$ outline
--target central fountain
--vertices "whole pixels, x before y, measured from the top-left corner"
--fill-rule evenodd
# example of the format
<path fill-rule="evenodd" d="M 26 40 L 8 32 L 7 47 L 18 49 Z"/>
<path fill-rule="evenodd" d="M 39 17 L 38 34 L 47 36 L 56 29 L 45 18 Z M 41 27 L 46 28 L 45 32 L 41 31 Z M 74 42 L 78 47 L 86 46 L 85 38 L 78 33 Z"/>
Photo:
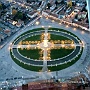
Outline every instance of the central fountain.
<path fill-rule="evenodd" d="M 48 40 L 43 40 L 43 45 L 44 47 L 48 47 Z"/>

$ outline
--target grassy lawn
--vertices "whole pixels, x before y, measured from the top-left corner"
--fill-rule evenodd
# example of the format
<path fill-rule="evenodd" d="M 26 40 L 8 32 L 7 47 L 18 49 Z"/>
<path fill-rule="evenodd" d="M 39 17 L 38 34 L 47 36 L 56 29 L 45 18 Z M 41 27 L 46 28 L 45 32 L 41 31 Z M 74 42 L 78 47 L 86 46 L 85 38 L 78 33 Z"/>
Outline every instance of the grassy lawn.
<path fill-rule="evenodd" d="M 51 54 L 51 59 L 55 59 L 64 57 L 65 56 L 66 56 L 71 53 L 74 49 L 66 49 L 60 48 L 62 49 L 52 49 L 51 52 L 50 56 Z"/>
<path fill-rule="evenodd" d="M 44 30 L 46 29 L 42 28 L 35 28 L 37 29 L 33 29 L 26 32 L 17 37 L 14 41 L 19 38 L 19 37 L 31 32 Z"/>
<path fill-rule="evenodd" d="M 61 58 L 71 53 L 74 49 L 65 49 L 61 48 L 59 49 L 55 49 L 51 50 L 51 59 L 54 59 Z M 37 49 L 30 50 L 32 49 L 29 50 L 25 49 L 22 49 L 24 50 L 19 49 L 18 48 L 19 51 L 22 55 L 32 59 L 37 59 L 38 60 L 40 56 L 39 52 L 41 51 Z M 51 40 L 71 40 L 66 37 L 52 34 L 50 34 L 51 38 Z M 34 36 L 27 38 L 24 40 L 22 41 L 35 41 L 36 39 L 36 41 L 40 40 L 40 36 L 42 35 L 37 35 L 35 36 Z M 62 52 L 64 53 L 61 53 Z"/>
<path fill-rule="evenodd" d="M 50 35 L 50 40 L 71 40 L 69 38 L 62 36 L 51 34 Z M 40 40 L 41 35 L 35 35 L 37 36 L 32 36 L 27 38 L 24 40 L 22 41 L 40 41 L 41 39 Z"/>
<path fill-rule="evenodd" d="M 79 39 L 81 43 L 81 40 L 74 34 L 73 33 L 63 29 L 57 28 L 52 28 L 52 27 L 47 30 L 54 30 L 58 31 L 58 30 L 63 32 L 67 32 L 69 34 L 74 35 L 72 36 L 77 37 L 78 41 Z"/>
<path fill-rule="evenodd" d="M 35 35 L 37 36 L 32 36 L 27 38 L 24 40 L 22 41 L 40 41 L 40 36 L 42 35 Z"/>
<path fill-rule="evenodd" d="M 66 56 L 71 53 L 74 49 L 64 49 L 60 48 L 62 49 L 52 49 L 50 55 L 51 59 L 55 59 L 64 57 L 65 56 Z M 34 50 L 29 49 L 31 50 L 23 49 L 24 50 L 18 49 L 19 53 L 28 58 L 35 59 L 39 60 L 40 54 L 39 53 L 41 49 L 32 49 Z"/>
<path fill-rule="evenodd" d="M 55 66 L 48 66 L 48 70 L 53 71 L 58 71 L 66 68 L 72 65 L 77 62 L 80 58 L 82 54 L 83 50 L 83 47 L 81 51 L 81 53 L 77 56 L 79 57 L 77 57 L 73 60 L 72 61 L 61 65 Z M 33 71 L 40 72 L 38 71 L 42 70 L 42 67 L 29 65 L 25 64 L 22 62 L 21 62 L 15 58 L 14 57 L 12 54 L 11 49 L 10 52 L 12 58 L 14 62 L 23 68 L 28 70 Z"/>
<path fill-rule="evenodd" d="M 18 49 L 19 53 L 28 58 L 35 59 L 37 59 L 38 60 L 40 56 L 39 51 L 40 53 L 40 49 L 32 49 L 34 50 L 29 49 L 31 50 L 23 49 L 24 50 Z"/>
<path fill-rule="evenodd" d="M 70 39 L 64 36 L 54 35 L 55 34 L 50 34 L 50 40 L 70 40 Z"/>
<path fill-rule="evenodd" d="M 61 58 L 71 53 L 74 49 L 65 49 L 61 48 L 59 49 L 52 49 L 51 52 L 51 59 L 54 59 Z M 69 38 L 62 36 L 51 34 L 50 35 L 50 40 L 71 40 Z M 63 52 L 63 53 L 62 54 L 62 52 Z"/>
<path fill-rule="evenodd" d="M 52 49 L 50 55 L 51 53 L 51 59 L 55 59 L 63 57 L 71 53 L 74 49 L 65 49 L 59 48 L 61 49 Z M 30 50 L 24 49 L 23 50 L 19 49 L 18 50 L 22 55 L 32 59 L 37 59 L 38 60 L 40 56 L 39 52 L 40 52 L 41 49 L 35 49 L 31 50 L 30 48 Z M 71 62 L 65 63 L 61 65 L 55 66 L 48 66 L 48 69 L 52 71 L 56 71 L 64 69 L 72 65 L 77 61 L 79 60 L 82 54 L 83 50 L 83 47 L 81 52 L 82 53 L 77 56 L 79 57 L 77 57 L 73 60 Z M 15 58 L 14 57 L 12 54 L 11 50 L 10 52 L 11 56 L 14 62 L 25 69 L 33 71 L 37 71 L 37 72 L 43 69 L 41 68 L 43 67 L 29 65 L 22 62 L 21 62 Z M 51 39 L 49 40 L 71 40 L 69 38 L 62 36 L 51 34 Z M 32 36 L 25 39 L 24 41 L 40 41 L 40 35 L 35 35 L 37 36 Z M 58 32 L 58 30 L 63 32 L 67 32 L 69 34 L 74 35 L 72 36 L 77 37 L 77 39 L 81 41 L 78 37 L 74 34 L 68 31 L 62 29 L 56 28 L 49 28 L 49 30 L 57 30 Z M 35 28 L 37 29 L 33 29 L 26 32 L 17 37 L 15 40 L 21 36 L 31 32 L 43 30 L 46 30 L 43 28 Z"/>
<path fill-rule="evenodd" d="M 12 54 L 11 50 L 10 52 L 11 56 L 14 62 L 20 66 L 21 67 L 28 70 L 33 71 L 40 72 L 38 71 L 42 70 L 42 67 L 40 66 L 34 66 L 26 64 L 25 64 L 22 62 L 21 62 L 15 58 L 14 57 Z"/>
<path fill-rule="evenodd" d="M 56 71 L 64 69 L 72 65 L 77 62 L 80 58 L 82 54 L 83 50 L 83 47 L 79 55 L 77 56 L 79 57 L 77 57 L 70 62 L 59 65 L 55 66 L 48 66 L 48 69 L 51 71 Z"/>

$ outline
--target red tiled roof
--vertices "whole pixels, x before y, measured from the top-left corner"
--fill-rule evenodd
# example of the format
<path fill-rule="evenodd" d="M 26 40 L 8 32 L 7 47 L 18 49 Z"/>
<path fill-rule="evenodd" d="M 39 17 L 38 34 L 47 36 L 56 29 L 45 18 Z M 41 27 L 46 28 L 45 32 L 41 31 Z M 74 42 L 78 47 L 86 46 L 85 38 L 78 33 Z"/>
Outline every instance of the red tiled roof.
<path fill-rule="evenodd" d="M 7 29 L 3 31 L 5 32 L 3 33 L 9 33 L 11 31 Z"/>

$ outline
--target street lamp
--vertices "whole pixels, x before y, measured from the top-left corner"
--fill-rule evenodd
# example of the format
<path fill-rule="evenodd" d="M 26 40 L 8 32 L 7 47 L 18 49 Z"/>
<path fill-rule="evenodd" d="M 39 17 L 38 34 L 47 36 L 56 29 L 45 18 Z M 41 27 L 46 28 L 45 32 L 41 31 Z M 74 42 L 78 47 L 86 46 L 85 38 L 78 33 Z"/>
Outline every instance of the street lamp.
<path fill-rule="evenodd" d="M 40 22 L 38 21 L 34 24 L 39 25 Z"/>

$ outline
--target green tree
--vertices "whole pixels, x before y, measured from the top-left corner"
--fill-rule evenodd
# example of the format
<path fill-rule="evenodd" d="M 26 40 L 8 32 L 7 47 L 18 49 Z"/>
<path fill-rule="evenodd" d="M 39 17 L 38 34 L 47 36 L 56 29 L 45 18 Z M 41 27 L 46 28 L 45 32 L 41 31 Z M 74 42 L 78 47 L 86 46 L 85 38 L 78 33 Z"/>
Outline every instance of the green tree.
<path fill-rule="evenodd" d="M 51 5 L 49 2 L 47 5 L 48 9 L 50 9 Z"/>
<path fill-rule="evenodd" d="M 23 13 L 18 11 L 16 15 L 17 19 L 23 19 Z"/>
<path fill-rule="evenodd" d="M 0 2 L 0 9 L 2 9 L 2 4 Z"/>
<path fill-rule="evenodd" d="M 67 3 L 68 7 L 72 7 L 72 1 L 71 1 Z"/>
<path fill-rule="evenodd" d="M 12 11 L 12 15 L 16 15 L 17 14 L 17 10 L 13 9 Z"/>

